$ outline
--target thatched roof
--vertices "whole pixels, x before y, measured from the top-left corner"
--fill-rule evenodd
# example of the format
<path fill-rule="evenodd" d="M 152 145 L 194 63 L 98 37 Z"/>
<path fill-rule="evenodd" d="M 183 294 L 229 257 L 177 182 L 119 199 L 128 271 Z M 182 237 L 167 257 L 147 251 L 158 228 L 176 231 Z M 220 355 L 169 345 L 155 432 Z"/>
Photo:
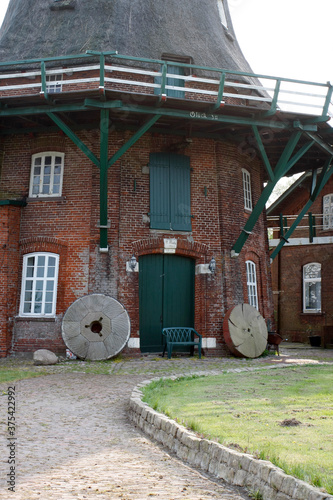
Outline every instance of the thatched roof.
<path fill-rule="evenodd" d="M 0 61 L 10 61 L 84 53 L 86 50 L 107 51 L 117 50 L 119 54 L 157 59 L 161 59 L 163 53 L 192 57 L 194 64 L 247 72 L 251 70 L 240 49 L 235 36 L 226 0 L 224 0 L 228 29 L 222 25 L 218 9 L 217 0 L 11 0 L 0 33 Z"/>

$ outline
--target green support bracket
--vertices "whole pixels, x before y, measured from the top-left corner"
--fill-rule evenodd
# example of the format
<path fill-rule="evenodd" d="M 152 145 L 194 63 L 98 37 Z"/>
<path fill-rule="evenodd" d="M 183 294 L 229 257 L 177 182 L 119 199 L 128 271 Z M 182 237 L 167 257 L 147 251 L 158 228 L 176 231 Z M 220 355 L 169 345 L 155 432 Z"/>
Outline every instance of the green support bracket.
<path fill-rule="evenodd" d="M 298 225 L 312 205 L 325 185 L 328 181 L 330 177 L 333 173 L 333 166 L 330 164 L 333 160 L 333 155 L 326 163 L 322 171 L 318 180 L 315 188 L 308 201 L 301 211 L 297 217 L 294 222 L 281 240 L 271 255 L 271 263 L 278 254 L 285 243 L 292 234 Z"/>
<path fill-rule="evenodd" d="M 105 99 L 105 56 L 102 54 L 100 54 L 100 79 L 99 90 L 100 92 L 103 96 Z"/>
<path fill-rule="evenodd" d="M 83 104 L 84 109 L 89 108 L 109 109 L 120 108 L 124 105 L 123 104 L 121 100 L 115 100 L 106 102 L 102 102 L 98 100 L 92 99 L 85 99 L 84 102 L 84 106 Z"/>
<path fill-rule="evenodd" d="M 217 102 L 216 103 L 213 107 L 213 111 L 220 109 L 222 104 L 225 104 L 223 103 L 222 102 L 223 96 L 225 83 L 226 75 L 224 71 L 221 75 L 218 92 L 217 98 Z"/>
<path fill-rule="evenodd" d="M 166 101 L 166 85 L 167 77 L 166 79 L 167 71 L 167 63 L 165 62 L 162 66 L 162 70 L 161 85 L 159 99 L 159 103 Z"/>
<path fill-rule="evenodd" d="M 315 123 L 311 122 L 312 123 L 306 123 L 299 121 L 301 120 L 296 120 L 293 122 L 293 126 L 296 130 L 297 129 L 304 131 L 312 132 L 316 132 L 318 131 L 318 127 Z"/>
<path fill-rule="evenodd" d="M 314 144 L 314 141 L 309 141 L 309 142 L 303 145 L 300 149 L 291 159 L 287 164 L 285 169 L 281 177 L 282 177 L 287 174 L 287 173 L 302 157 Z"/>
<path fill-rule="evenodd" d="M 56 124 L 74 143 L 96 166 L 100 167 L 100 163 L 96 156 L 92 152 L 62 120 L 58 116 L 53 113 L 46 113 Z"/>
<path fill-rule="evenodd" d="M 50 103 L 49 105 L 34 106 L 23 108 L 6 108 L 0 109 L 0 116 L 21 116 L 34 115 L 45 114 L 49 112 L 61 112 L 82 111 L 86 111 L 86 106 L 83 104 L 64 104 L 60 105 L 60 104 L 55 105 Z"/>
<path fill-rule="evenodd" d="M 292 154 L 301 136 L 302 132 L 294 132 L 290 138 L 275 168 L 274 176 L 274 180 L 269 181 L 263 191 L 259 199 L 236 242 L 231 251 L 231 257 L 237 257 L 240 253 L 248 237 L 251 233 L 256 223 L 264 209 L 269 197 L 271 194 L 277 182 L 285 175 L 288 170 L 288 164 L 290 169 L 293 165 L 293 162 L 289 161 Z"/>
<path fill-rule="evenodd" d="M 281 83 L 281 79 L 277 79 L 274 91 L 273 100 L 272 98 L 271 106 L 270 110 L 263 114 L 262 116 L 271 116 L 275 114 L 277 110 L 277 105 L 278 99 Z"/>
<path fill-rule="evenodd" d="M 108 167 L 112 166 L 124 153 L 142 137 L 142 135 L 150 129 L 160 117 L 161 116 L 155 116 L 150 119 L 131 137 L 112 157 L 109 161 L 108 163 Z"/>
<path fill-rule="evenodd" d="M 316 219 L 314 215 L 312 216 L 313 232 L 313 236 L 315 239 L 316 235 Z"/>
<path fill-rule="evenodd" d="M 283 237 L 285 233 L 285 228 L 287 228 L 287 218 L 282 216 L 284 215 L 281 212 L 279 216 L 280 224 L 280 236 Z"/>
<path fill-rule="evenodd" d="M 102 109 L 100 113 L 100 252 L 108 252 L 108 180 L 108 149 L 109 127 L 109 110 Z"/>
<path fill-rule="evenodd" d="M 46 70 L 45 63 L 43 60 L 41 63 L 41 95 L 45 97 L 46 100 L 48 100 L 47 90 L 46 81 Z"/>
<path fill-rule="evenodd" d="M 163 116 L 198 120 L 199 119 L 206 122 L 211 121 L 215 123 L 224 123 L 250 126 L 255 125 L 261 127 L 269 127 L 273 129 L 286 130 L 294 130 L 292 124 L 276 121 L 273 124 L 263 119 L 257 119 L 253 117 L 225 116 L 221 114 L 206 113 L 190 111 L 186 111 L 177 109 L 157 108 L 153 107 L 122 103 L 121 109 L 125 111 L 143 114 L 150 114 Z M 120 107 L 114 105 L 112 101 L 108 101 L 104 103 L 99 102 L 99 105 L 93 103 L 98 102 L 98 101 L 88 99 L 84 102 L 86 106 L 97 107 L 102 107 L 108 109 L 116 107 Z M 0 116 L 2 114 L 0 110 Z"/>
<path fill-rule="evenodd" d="M 328 112 L 331 100 L 333 93 L 333 85 L 329 82 L 327 82 L 328 87 L 328 91 L 326 97 L 325 103 L 323 109 L 322 116 L 326 118 L 327 119 L 329 119 Z"/>
<path fill-rule="evenodd" d="M 150 129 L 153 124 L 161 117 L 159 116 L 154 116 L 143 125 L 131 138 L 126 144 L 124 144 L 112 158 L 108 160 L 109 117 L 109 116 L 109 109 L 100 109 L 100 161 L 94 154 L 58 116 L 52 113 L 46 113 L 56 124 L 74 143 L 100 170 L 100 252 L 108 252 L 108 209 L 107 205 L 108 191 L 107 173 L 109 167 L 113 165 L 146 131 Z"/>
<path fill-rule="evenodd" d="M 325 152 L 329 154 L 329 156 L 332 156 L 333 154 L 333 148 L 323 141 L 320 137 L 309 132 L 305 132 L 305 135 L 312 140 Z"/>
<path fill-rule="evenodd" d="M 273 171 L 266 152 L 259 132 L 257 126 L 252 126 L 253 131 L 261 154 L 262 158 L 271 181 L 275 180 L 274 179 L 274 173 Z"/>
<path fill-rule="evenodd" d="M 313 216 L 312 212 L 309 212 L 308 214 L 309 232 L 309 242 L 312 243 L 313 243 L 314 233 L 313 220 Z"/>

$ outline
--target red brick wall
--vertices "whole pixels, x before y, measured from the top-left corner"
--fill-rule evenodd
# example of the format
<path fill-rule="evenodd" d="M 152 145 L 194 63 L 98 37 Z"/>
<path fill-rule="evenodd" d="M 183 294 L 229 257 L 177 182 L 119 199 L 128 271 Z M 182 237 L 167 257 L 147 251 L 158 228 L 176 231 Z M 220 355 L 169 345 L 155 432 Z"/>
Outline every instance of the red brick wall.
<path fill-rule="evenodd" d="M 12 332 L 14 319 L 17 309 L 17 286 L 19 278 L 19 244 L 21 207 L 6 205 L 1 205 L 0 208 L 0 357 L 6 356 L 11 347 L 12 341 Z"/>
<path fill-rule="evenodd" d="M 22 209 L 19 257 L 19 275 L 13 282 L 16 308 L 14 315 L 18 316 L 22 260 L 25 253 L 44 251 L 60 254 L 58 296 L 55 320 L 39 321 L 16 317 L 14 329 L 14 350 L 21 351 L 45 347 L 58 351 L 66 349 L 61 337 L 61 320 L 66 310 L 77 298 L 89 293 L 103 293 L 118 299 L 128 311 L 131 320 L 132 336 L 137 338 L 139 330 L 139 292 L 138 273 L 126 273 L 126 263 L 133 254 L 137 257 L 146 253 L 163 252 L 163 238 L 174 238 L 178 240 L 177 253 L 195 259 L 195 265 L 209 263 L 213 255 L 216 260 L 216 273 L 212 275 L 197 275 L 195 279 L 195 326 L 204 336 L 217 338 L 217 348 L 210 353 L 226 353 L 223 337 L 222 325 L 225 312 L 238 303 L 247 301 L 245 262 L 248 258 L 255 261 L 258 271 L 258 288 L 260 311 L 266 318 L 272 316 L 272 303 L 265 219 L 261 217 L 238 258 L 231 259 L 230 251 L 249 215 L 244 209 L 242 175 L 241 168 L 245 168 L 251 173 L 253 202 L 258 200 L 262 185 L 261 166 L 257 157 L 250 162 L 233 142 L 195 139 L 188 145 L 182 138 L 147 133 L 109 169 L 108 217 L 111 223 L 108 233 L 109 253 L 99 253 L 99 171 L 72 142 L 61 134 L 43 135 L 35 137 L 8 137 L 4 147 L 4 164 L 0 190 L 12 186 L 23 194 L 28 192 L 32 154 L 45 151 L 65 152 L 65 165 L 62 196 L 54 199 L 28 199 L 28 205 Z M 150 152 L 174 151 L 191 156 L 191 172 L 192 233 L 150 230 L 147 215 L 149 211 L 149 174 L 147 170 Z M 111 131 L 109 145 L 110 158 L 133 133 Z M 98 157 L 99 154 L 99 132 L 85 130 L 78 135 Z"/>
<path fill-rule="evenodd" d="M 314 333 L 318 334 L 322 334 L 324 325 L 333 325 L 333 254 L 329 245 L 315 245 L 317 246 L 305 245 L 307 246 L 287 247 L 283 248 L 280 256 L 275 259 L 273 266 L 274 269 L 279 262 L 280 270 L 279 305 L 278 321 L 280 333 L 289 341 L 302 342 L 308 342 L 310 330 Z M 311 262 L 319 262 L 322 266 L 322 313 L 303 313 L 303 282 L 302 278 L 303 266 Z"/>

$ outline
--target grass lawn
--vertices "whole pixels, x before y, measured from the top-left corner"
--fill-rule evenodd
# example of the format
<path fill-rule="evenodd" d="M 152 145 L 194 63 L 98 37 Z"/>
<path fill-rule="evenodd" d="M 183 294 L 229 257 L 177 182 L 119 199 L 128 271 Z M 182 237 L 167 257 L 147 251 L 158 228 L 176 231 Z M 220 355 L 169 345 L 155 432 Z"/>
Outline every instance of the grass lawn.
<path fill-rule="evenodd" d="M 154 382 L 144 389 L 144 399 L 156 410 L 162 412 L 198 433 L 223 444 L 254 455 L 258 458 L 269 460 L 289 474 L 304 480 L 333 494 L 333 366 L 324 365 L 316 366 L 312 365 L 241 373 L 226 373 L 218 376 L 200 377 L 190 377 L 174 380 L 162 380 Z"/>
<path fill-rule="evenodd" d="M 35 371 L 27 369 L 16 368 L 2 368 L 1 366 L 0 371 L 0 384 L 3 383 L 8 382 L 13 382 L 27 378 L 37 377 L 41 375 L 43 375 L 43 373 L 36 373 Z"/>

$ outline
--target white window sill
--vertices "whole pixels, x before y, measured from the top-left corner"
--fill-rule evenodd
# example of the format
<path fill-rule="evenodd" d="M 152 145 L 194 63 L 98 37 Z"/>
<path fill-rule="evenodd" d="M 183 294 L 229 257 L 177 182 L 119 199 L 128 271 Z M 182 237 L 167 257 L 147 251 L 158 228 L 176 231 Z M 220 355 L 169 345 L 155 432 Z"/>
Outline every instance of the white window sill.
<path fill-rule="evenodd" d="M 51 316 L 18 316 L 14 319 L 17 321 L 25 321 L 44 322 L 55 322 L 56 319 L 55 316 L 49 317 Z"/>
<path fill-rule="evenodd" d="M 44 201 L 62 201 L 66 200 L 66 197 L 62 196 L 55 196 L 47 195 L 49 196 L 44 196 L 28 197 L 26 201 L 29 203 L 33 202 Z"/>

